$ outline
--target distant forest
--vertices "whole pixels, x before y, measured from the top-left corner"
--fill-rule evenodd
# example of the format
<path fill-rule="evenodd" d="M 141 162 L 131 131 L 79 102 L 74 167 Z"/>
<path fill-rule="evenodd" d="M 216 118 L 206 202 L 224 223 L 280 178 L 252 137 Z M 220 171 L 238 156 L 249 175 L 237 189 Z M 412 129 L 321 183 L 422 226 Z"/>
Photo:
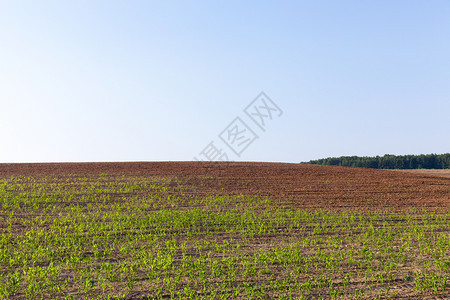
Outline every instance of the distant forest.
<path fill-rule="evenodd" d="M 390 155 L 388 154 L 383 156 L 369 157 L 348 156 L 325 158 L 326 159 L 313 160 L 304 163 L 313 164 L 326 165 L 343 166 L 360 167 L 382 169 L 450 169 L 450 153 L 445 154 L 409 155 Z"/>

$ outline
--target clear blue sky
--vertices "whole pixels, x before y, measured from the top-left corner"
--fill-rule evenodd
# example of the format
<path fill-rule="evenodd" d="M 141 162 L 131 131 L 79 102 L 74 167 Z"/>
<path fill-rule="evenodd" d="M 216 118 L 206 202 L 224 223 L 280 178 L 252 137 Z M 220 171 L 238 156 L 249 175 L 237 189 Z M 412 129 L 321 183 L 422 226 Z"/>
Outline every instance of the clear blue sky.
<path fill-rule="evenodd" d="M 450 1 L 443 1 L 131 1 L 17 1 L 0 1 L 0 162 L 103 161 L 191 160 L 212 141 L 234 160 L 296 162 L 329 156 L 438 153 L 450 152 Z M 271 121 L 264 133 L 250 121 L 242 111 L 263 90 L 283 111 L 283 115 Z M 238 157 L 233 154 L 218 136 L 238 115 L 259 137 Z"/>

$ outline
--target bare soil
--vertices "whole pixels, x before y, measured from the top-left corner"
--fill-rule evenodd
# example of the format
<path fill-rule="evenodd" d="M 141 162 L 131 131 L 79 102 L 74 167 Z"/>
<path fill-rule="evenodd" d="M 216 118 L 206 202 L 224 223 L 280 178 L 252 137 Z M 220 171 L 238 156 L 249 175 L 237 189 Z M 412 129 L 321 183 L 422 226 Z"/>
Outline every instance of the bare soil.
<path fill-rule="evenodd" d="M 219 195 L 225 194 L 232 195 L 243 194 L 289 200 L 296 206 L 307 209 L 342 209 L 379 210 L 391 209 L 398 210 L 415 208 L 424 209 L 448 210 L 450 206 L 450 178 L 446 172 L 405 172 L 359 168 L 281 163 L 237 162 L 119 162 L 115 163 L 44 163 L 0 164 L 0 179 L 18 175 L 35 177 L 46 176 L 67 177 L 75 174 L 80 176 L 104 174 L 119 176 L 158 177 L 173 179 L 188 187 L 191 192 L 198 196 Z"/>
<path fill-rule="evenodd" d="M 450 178 L 450 169 L 416 169 L 412 170 L 400 170 L 398 171 L 406 172 L 414 174 L 428 175 L 431 176 L 445 177 Z"/>

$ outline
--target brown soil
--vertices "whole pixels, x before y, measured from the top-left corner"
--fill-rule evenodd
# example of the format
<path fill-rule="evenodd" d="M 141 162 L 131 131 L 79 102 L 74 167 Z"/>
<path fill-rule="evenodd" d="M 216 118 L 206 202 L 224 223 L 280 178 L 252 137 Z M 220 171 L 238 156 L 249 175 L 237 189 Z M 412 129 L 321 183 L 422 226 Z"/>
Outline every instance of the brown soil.
<path fill-rule="evenodd" d="M 85 175 L 94 175 L 104 173 L 111 175 L 142 177 L 161 177 L 179 180 L 194 193 L 199 196 L 214 194 L 240 194 L 266 196 L 279 199 L 289 199 L 296 206 L 303 208 L 346 209 L 399 209 L 420 208 L 446 210 L 450 209 L 450 178 L 432 176 L 426 174 L 359 168 L 280 163 L 216 162 L 124 162 L 120 163 L 50 163 L 28 164 L 0 164 L 0 179 L 20 175 L 37 177 L 44 176 L 52 176 L 65 177 L 72 174 Z"/>
<path fill-rule="evenodd" d="M 445 177 L 450 178 L 450 169 L 416 169 L 412 170 L 397 170 L 399 171 L 406 172 L 414 174 L 419 174 L 432 176 Z"/>

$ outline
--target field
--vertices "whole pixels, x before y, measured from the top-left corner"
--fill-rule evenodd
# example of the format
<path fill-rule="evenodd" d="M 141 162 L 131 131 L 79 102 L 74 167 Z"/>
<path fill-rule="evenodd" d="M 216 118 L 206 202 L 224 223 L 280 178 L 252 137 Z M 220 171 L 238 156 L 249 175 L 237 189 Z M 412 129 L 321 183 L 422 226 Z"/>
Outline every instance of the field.
<path fill-rule="evenodd" d="M 434 176 L 446 177 L 450 178 L 450 169 L 420 169 L 414 170 L 416 169 L 412 170 L 398 170 L 400 171 L 412 173 L 419 174 Z"/>
<path fill-rule="evenodd" d="M 13 299 L 274 299 L 450 299 L 450 178 L 431 174 L 312 165 L 271 163 L 153 162 L 149 163 L 10 164 L 0 164 L 0 299 Z"/>

